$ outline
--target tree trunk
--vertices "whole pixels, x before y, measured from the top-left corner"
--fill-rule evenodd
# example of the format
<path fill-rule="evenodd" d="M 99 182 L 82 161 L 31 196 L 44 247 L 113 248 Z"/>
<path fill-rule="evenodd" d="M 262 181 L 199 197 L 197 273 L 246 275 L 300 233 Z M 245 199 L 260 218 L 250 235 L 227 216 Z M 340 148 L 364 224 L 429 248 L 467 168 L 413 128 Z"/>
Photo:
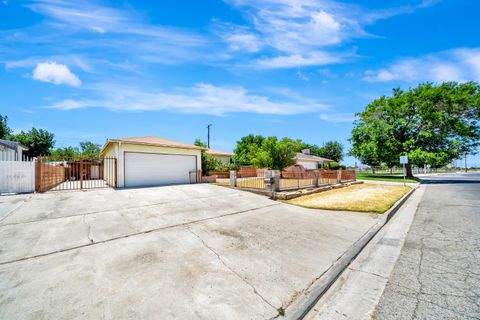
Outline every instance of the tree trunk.
<path fill-rule="evenodd" d="M 406 177 L 408 178 L 412 178 L 414 177 L 412 171 L 412 167 L 410 163 L 407 163 L 406 166 Z"/>
<path fill-rule="evenodd" d="M 372 174 L 375 174 L 375 167 L 372 166 L 371 170 L 372 168 Z"/>

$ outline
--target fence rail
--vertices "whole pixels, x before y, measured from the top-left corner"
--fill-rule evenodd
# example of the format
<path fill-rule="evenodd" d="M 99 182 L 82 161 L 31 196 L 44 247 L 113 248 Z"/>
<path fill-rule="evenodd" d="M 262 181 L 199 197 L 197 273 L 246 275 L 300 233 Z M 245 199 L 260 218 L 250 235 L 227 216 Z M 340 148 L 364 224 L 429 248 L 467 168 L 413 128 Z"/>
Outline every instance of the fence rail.
<path fill-rule="evenodd" d="M 265 189 L 265 177 L 266 169 L 255 169 L 252 167 L 242 167 L 237 174 L 237 187 L 243 188 L 260 189 Z"/>
<path fill-rule="evenodd" d="M 279 186 L 280 190 L 290 190 L 311 187 L 315 186 L 314 179 L 312 178 L 308 178 L 300 179 L 293 178 L 291 179 L 280 179 Z"/>
<path fill-rule="evenodd" d="M 335 184 L 345 181 L 352 181 L 356 179 L 354 170 L 328 170 L 322 169 L 312 170 L 308 170 L 301 168 L 295 166 L 281 172 L 272 170 L 262 169 L 254 169 L 250 168 L 234 172 L 231 178 L 231 185 L 239 188 L 258 189 L 263 189 L 269 191 L 281 191 L 294 190 L 306 188 L 317 187 L 322 185 Z"/>
<path fill-rule="evenodd" d="M 40 192 L 51 191 L 104 188 L 111 187 L 116 187 L 116 179 L 117 173 L 116 158 L 90 158 L 59 156 L 46 156 L 37 158 L 36 169 L 36 191 Z"/>

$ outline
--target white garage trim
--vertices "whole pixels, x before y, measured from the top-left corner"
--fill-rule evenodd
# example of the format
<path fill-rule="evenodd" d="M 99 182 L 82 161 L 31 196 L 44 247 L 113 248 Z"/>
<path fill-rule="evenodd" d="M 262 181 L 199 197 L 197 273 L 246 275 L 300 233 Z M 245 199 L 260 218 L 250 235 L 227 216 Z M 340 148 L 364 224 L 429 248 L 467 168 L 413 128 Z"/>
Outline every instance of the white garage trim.
<path fill-rule="evenodd" d="M 190 183 L 190 171 L 197 171 L 197 155 L 148 152 L 124 151 L 123 156 L 123 163 L 124 187 L 130 187 L 153 186 L 175 184 Z M 135 180 L 135 174 L 138 174 L 137 180 Z M 141 155 L 146 155 L 142 160 Z M 143 164 L 139 161 L 146 160 Z"/>

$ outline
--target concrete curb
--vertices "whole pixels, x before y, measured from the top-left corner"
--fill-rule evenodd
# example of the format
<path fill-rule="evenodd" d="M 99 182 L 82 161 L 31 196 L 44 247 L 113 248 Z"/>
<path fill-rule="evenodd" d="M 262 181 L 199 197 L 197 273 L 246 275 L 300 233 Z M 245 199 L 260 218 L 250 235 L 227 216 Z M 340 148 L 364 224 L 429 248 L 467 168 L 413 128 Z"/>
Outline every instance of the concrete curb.
<path fill-rule="evenodd" d="M 314 306 L 322 296 L 330 287 L 357 256 L 368 243 L 379 231 L 395 214 L 405 202 L 416 190 L 419 186 L 416 186 L 395 203 L 388 211 L 384 213 L 377 223 L 373 226 L 344 253 L 330 268 L 317 278 L 315 282 L 304 292 L 289 306 L 286 308 L 285 315 L 285 319 L 303 319 Z"/>

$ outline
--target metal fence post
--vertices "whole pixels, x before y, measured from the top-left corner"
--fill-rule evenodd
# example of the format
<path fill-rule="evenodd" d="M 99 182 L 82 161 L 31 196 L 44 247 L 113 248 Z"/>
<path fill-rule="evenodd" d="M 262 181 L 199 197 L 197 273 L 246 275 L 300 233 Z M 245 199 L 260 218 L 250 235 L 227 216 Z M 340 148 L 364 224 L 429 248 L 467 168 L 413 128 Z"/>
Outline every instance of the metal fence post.
<path fill-rule="evenodd" d="M 84 159 L 80 158 L 80 189 L 83 189 L 83 160 Z"/>
<path fill-rule="evenodd" d="M 237 185 L 237 171 L 233 170 L 231 170 L 230 173 L 230 186 L 232 187 L 236 187 Z"/>

